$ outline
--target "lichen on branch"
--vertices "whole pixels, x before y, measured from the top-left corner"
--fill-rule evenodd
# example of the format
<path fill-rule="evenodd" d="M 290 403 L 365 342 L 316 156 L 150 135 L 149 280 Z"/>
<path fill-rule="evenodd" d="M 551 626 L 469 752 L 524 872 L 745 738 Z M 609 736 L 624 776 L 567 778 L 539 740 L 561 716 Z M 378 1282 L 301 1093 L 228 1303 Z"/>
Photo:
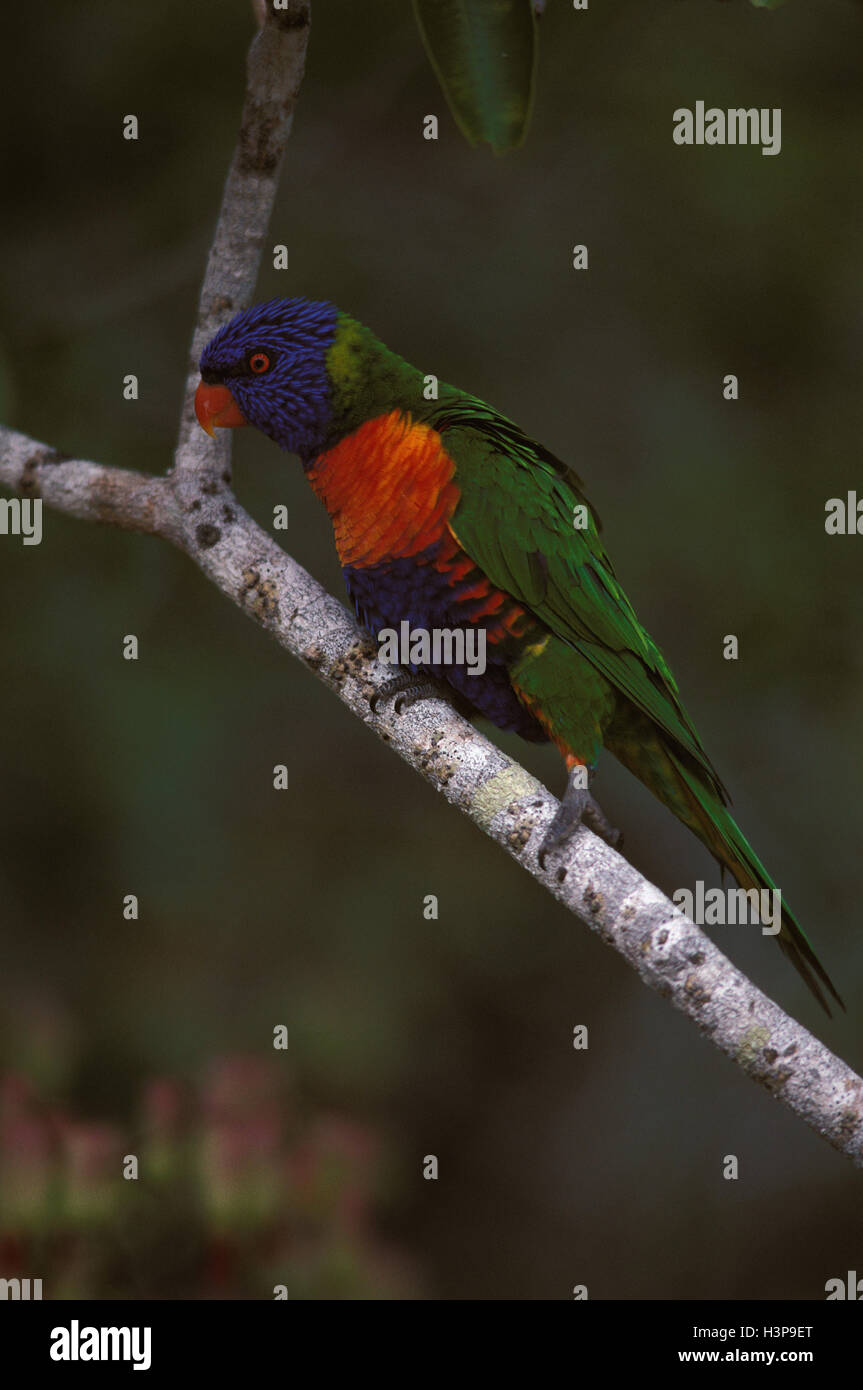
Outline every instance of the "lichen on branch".
<path fill-rule="evenodd" d="M 392 675 L 342 604 L 332 597 L 244 511 L 231 490 L 229 430 L 211 440 L 197 427 L 192 406 L 200 349 L 225 318 L 250 303 L 303 71 L 309 30 L 309 0 L 290 0 L 286 10 L 255 7 L 262 24 L 251 45 L 242 122 L 200 294 L 174 468 L 165 476 L 149 476 L 62 455 L 16 431 L 0 427 L 0 484 L 75 517 L 158 535 L 183 549 L 219 589 L 334 690 L 353 713 L 498 844 L 558 900 L 625 958 L 643 981 L 688 1016 L 707 1039 L 858 1166 L 863 1167 L 863 1080 L 734 968 L 709 939 L 627 861 L 584 826 L 544 870 L 536 855 L 557 803 L 550 793 L 442 700 L 425 700 L 397 716 L 389 703 L 372 710 L 369 697 Z"/>

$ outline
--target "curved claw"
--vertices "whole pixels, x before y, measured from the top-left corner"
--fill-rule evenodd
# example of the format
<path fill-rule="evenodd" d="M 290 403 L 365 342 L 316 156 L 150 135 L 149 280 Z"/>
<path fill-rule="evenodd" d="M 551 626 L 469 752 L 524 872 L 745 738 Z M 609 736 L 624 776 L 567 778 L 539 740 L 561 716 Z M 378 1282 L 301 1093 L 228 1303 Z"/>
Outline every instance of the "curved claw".
<path fill-rule="evenodd" d="M 394 713 L 400 714 L 417 702 L 426 699 L 445 699 L 444 694 L 438 685 L 429 677 L 409 671 L 404 671 L 385 683 L 370 697 L 370 708 L 375 713 L 379 703 L 395 696 Z"/>
<path fill-rule="evenodd" d="M 564 795 L 540 845 L 537 856 L 540 867 L 545 870 L 548 855 L 564 847 L 582 822 L 613 848 L 621 848 L 623 841 L 622 833 L 611 825 L 604 813 L 587 788 L 575 784 L 577 774 L 581 779 L 581 770 L 573 767 Z"/>

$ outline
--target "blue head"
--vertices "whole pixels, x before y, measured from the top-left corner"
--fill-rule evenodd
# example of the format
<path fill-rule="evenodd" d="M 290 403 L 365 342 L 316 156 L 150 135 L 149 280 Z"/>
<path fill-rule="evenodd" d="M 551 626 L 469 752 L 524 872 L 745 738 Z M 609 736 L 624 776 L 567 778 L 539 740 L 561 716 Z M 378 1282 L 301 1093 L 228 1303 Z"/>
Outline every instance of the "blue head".
<path fill-rule="evenodd" d="M 292 298 L 257 304 L 239 314 L 216 333 L 203 350 L 200 361 L 201 381 L 195 398 L 196 415 L 203 428 L 212 434 L 214 426 L 227 427 L 246 424 L 256 427 L 286 449 L 307 458 L 320 452 L 326 445 L 332 419 L 331 385 L 327 369 L 327 354 L 336 337 L 338 311 L 331 303 Z"/>

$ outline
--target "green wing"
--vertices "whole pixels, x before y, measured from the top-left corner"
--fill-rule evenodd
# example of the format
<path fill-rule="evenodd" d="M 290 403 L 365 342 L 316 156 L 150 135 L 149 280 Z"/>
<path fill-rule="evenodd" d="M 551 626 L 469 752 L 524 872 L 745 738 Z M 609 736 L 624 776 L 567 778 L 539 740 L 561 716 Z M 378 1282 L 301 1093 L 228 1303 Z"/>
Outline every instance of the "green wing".
<path fill-rule="evenodd" d="M 641 624 L 617 580 L 599 533 L 599 525 L 577 474 L 503 416 L 473 397 L 462 397 L 427 416 L 427 422 L 439 430 L 454 464 L 461 495 L 451 526 L 461 546 L 490 579 L 524 605 L 556 635 L 576 648 L 618 689 L 697 762 L 722 801 L 728 797 L 680 701 L 676 682 L 662 654 Z M 576 506 L 587 507 L 587 528 L 576 527 Z"/>

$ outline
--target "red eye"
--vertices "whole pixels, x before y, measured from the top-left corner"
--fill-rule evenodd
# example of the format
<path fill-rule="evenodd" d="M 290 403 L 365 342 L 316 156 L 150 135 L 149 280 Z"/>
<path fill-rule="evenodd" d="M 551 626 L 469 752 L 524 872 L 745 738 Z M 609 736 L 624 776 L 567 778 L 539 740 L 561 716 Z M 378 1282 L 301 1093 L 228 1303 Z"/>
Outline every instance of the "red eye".
<path fill-rule="evenodd" d="M 271 364 L 269 356 L 264 351 L 255 351 L 248 357 L 248 366 L 252 373 L 257 374 L 261 374 L 268 371 Z"/>

